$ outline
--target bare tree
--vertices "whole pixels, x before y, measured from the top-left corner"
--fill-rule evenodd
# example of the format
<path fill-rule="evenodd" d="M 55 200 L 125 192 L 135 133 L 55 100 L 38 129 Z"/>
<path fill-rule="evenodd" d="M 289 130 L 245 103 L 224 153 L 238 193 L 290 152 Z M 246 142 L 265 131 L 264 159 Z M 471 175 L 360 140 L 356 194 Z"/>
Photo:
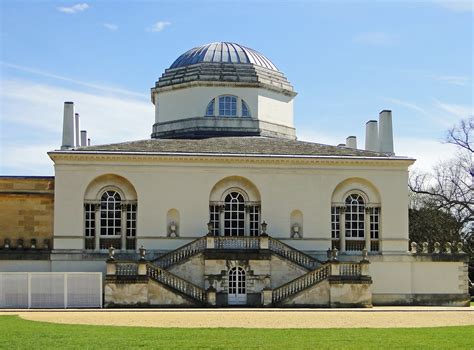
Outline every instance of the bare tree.
<path fill-rule="evenodd" d="M 434 168 L 432 174 L 420 173 L 413 173 L 410 178 L 409 187 L 414 195 L 412 202 L 412 208 L 414 209 L 426 206 L 448 212 L 457 220 L 461 227 L 465 228 L 473 220 L 474 216 L 473 176 L 474 176 L 473 158 L 474 130 L 474 118 L 471 117 L 466 120 L 462 120 L 459 124 L 448 131 L 445 142 L 457 146 L 458 150 L 454 158 L 440 163 Z M 462 232 L 470 234 L 469 229 Z"/>

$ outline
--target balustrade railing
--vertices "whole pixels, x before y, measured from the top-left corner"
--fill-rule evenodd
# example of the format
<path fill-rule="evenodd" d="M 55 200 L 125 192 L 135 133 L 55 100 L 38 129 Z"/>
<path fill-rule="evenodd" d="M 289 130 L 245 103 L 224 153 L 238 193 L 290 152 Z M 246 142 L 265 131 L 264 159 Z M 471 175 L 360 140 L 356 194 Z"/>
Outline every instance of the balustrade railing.
<path fill-rule="evenodd" d="M 269 240 L 269 249 L 274 252 L 295 263 L 308 269 L 313 269 L 321 263 L 316 259 L 278 240 L 274 239 L 270 237 Z"/>
<path fill-rule="evenodd" d="M 86 237 L 85 240 L 85 249 L 88 250 L 94 250 L 95 248 L 95 237 L 91 236 L 93 237 Z"/>
<path fill-rule="evenodd" d="M 339 274 L 342 276 L 360 276 L 361 274 L 361 268 L 360 263 L 348 263 L 343 262 L 339 263 L 340 270 Z"/>
<path fill-rule="evenodd" d="M 116 275 L 123 276 L 134 276 L 138 275 L 138 267 L 137 263 L 133 262 L 129 262 L 131 263 L 116 263 Z"/>
<path fill-rule="evenodd" d="M 147 276 L 170 287 L 194 299 L 204 303 L 207 299 L 205 290 L 159 267 L 148 264 L 147 267 Z"/>
<path fill-rule="evenodd" d="M 217 249 L 259 249 L 260 245 L 260 241 L 259 237 L 214 237 L 215 247 Z"/>
<path fill-rule="evenodd" d="M 371 244 L 370 251 L 374 252 L 378 252 L 380 248 L 379 245 L 379 240 L 371 240 L 370 246 Z"/>
<path fill-rule="evenodd" d="M 206 237 L 202 237 L 189 243 L 161 256 L 153 261 L 154 264 L 162 268 L 166 268 L 172 265 L 180 262 L 187 259 L 192 256 L 204 251 L 206 248 Z"/>
<path fill-rule="evenodd" d="M 365 247 L 365 240 L 352 240 L 346 239 L 345 244 L 346 251 L 362 251 Z"/>
<path fill-rule="evenodd" d="M 109 247 L 114 247 L 115 249 L 120 250 L 122 247 L 122 241 L 121 237 L 108 238 L 106 237 L 100 237 L 99 244 L 100 249 L 105 250 L 111 248 Z"/>
<path fill-rule="evenodd" d="M 317 269 L 309 272 L 304 275 L 281 286 L 273 290 L 272 295 L 272 301 L 276 303 L 309 287 L 316 284 L 329 277 L 330 273 L 330 264 L 325 264 Z"/>

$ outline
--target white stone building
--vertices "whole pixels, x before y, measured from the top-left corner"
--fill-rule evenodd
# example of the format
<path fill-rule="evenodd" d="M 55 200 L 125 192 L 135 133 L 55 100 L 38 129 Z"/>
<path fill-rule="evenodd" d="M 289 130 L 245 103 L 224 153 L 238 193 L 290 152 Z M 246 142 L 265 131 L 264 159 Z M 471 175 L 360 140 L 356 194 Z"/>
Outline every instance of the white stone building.
<path fill-rule="evenodd" d="M 391 111 L 381 111 L 378 121 L 367 121 L 365 149 L 358 148 L 354 137 L 349 137 L 344 145 L 334 146 L 297 141 L 292 104 L 297 94 L 287 79 L 268 58 L 253 50 L 234 43 L 220 42 L 194 48 L 180 56 L 151 88 L 151 99 L 155 106 L 155 121 L 150 139 L 89 147 L 75 139 L 73 103 L 65 103 L 63 144 L 60 150 L 48 152 L 55 165 L 54 242 L 50 260 L 43 266 L 45 271 L 106 271 L 105 305 L 161 305 L 345 306 L 393 305 L 397 304 L 464 305 L 468 302 L 466 257 L 454 248 L 408 250 L 408 168 L 416 160 L 394 154 Z M 106 265 L 107 252 L 112 245 L 115 254 Z M 139 246 L 144 248 L 142 259 L 137 262 Z M 23 261 L 24 270 L 35 262 Z"/>

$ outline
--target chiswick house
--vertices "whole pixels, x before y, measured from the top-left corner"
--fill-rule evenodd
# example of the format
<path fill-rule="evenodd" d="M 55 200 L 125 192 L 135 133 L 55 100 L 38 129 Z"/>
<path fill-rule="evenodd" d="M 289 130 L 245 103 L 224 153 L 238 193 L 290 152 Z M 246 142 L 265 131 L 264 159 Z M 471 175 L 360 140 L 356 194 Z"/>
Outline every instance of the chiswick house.
<path fill-rule="evenodd" d="M 10 299 L 13 292 L 19 293 L 23 274 L 29 275 L 30 301 L 58 294 L 55 288 L 67 288 L 68 304 L 57 302 L 67 308 L 77 295 L 77 306 L 89 306 L 87 296 L 95 294 L 96 306 L 115 307 L 127 306 L 150 307 L 180 306 L 191 307 L 259 306 L 264 307 L 370 307 L 374 305 L 468 305 L 467 259 L 462 246 L 443 242 L 434 247 L 408 242 L 408 169 L 416 160 L 395 154 L 391 111 L 383 109 L 374 120 L 367 120 L 365 141 L 349 136 L 344 143 L 335 146 L 299 141 L 294 125 L 293 102 L 297 94 L 285 75 L 266 57 L 257 51 L 235 43 L 216 42 L 194 48 L 179 56 L 151 88 L 151 100 L 155 109 L 150 138 L 105 145 L 90 145 L 85 131 L 79 131 L 79 119 L 73 102 L 64 102 L 62 145 L 48 154 L 54 163 L 55 177 L 0 177 L 0 198 L 7 203 L 7 218 L 0 231 L 0 306 L 22 305 L 20 299 Z M 35 291 L 34 278 L 43 279 L 43 292 Z"/>

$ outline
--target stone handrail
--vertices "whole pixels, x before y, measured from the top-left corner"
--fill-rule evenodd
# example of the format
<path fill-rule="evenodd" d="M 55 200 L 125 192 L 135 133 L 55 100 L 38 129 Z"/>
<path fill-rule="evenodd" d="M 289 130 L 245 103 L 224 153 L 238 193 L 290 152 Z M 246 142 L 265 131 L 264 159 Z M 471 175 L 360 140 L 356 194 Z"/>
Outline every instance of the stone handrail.
<path fill-rule="evenodd" d="M 316 284 L 329 277 L 330 273 L 330 264 L 325 264 L 317 269 L 309 272 L 281 286 L 277 288 L 272 291 L 272 299 L 273 303 L 277 303 L 282 300 L 303 290 L 311 286 Z"/>
<path fill-rule="evenodd" d="M 125 276 L 136 276 L 138 273 L 138 266 L 136 262 L 119 262 L 121 263 L 116 263 L 116 275 Z"/>
<path fill-rule="evenodd" d="M 185 260 L 199 253 L 204 251 L 206 248 L 206 236 L 197 239 L 157 258 L 152 262 L 157 266 L 163 268 L 167 268 L 175 264 Z"/>
<path fill-rule="evenodd" d="M 342 276 L 361 276 L 361 265 L 360 263 L 342 262 L 340 263 L 339 264 L 339 274 Z"/>
<path fill-rule="evenodd" d="M 147 276 L 152 279 L 162 283 L 188 296 L 189 297 L 202 303 L 205 303 L 207 298 L 205 290 L 165 270 L 159 267 L 149 264 L 147 266 Z"/>
<path fill-rule="evenodd" d="M 259 237 L 214 237 L 215 247 L 217 249 L 259 249 L 260 245 L 260 241 Z"/>
<path fill-rule="evenodd" d="M 322 263 L 318 260 L 292 247 L 276 239 L 269 237 L 269 249 L 274 252 L 283 257 L 293 262 L 310 270 L 314 269 L 316 267 Z"/>

